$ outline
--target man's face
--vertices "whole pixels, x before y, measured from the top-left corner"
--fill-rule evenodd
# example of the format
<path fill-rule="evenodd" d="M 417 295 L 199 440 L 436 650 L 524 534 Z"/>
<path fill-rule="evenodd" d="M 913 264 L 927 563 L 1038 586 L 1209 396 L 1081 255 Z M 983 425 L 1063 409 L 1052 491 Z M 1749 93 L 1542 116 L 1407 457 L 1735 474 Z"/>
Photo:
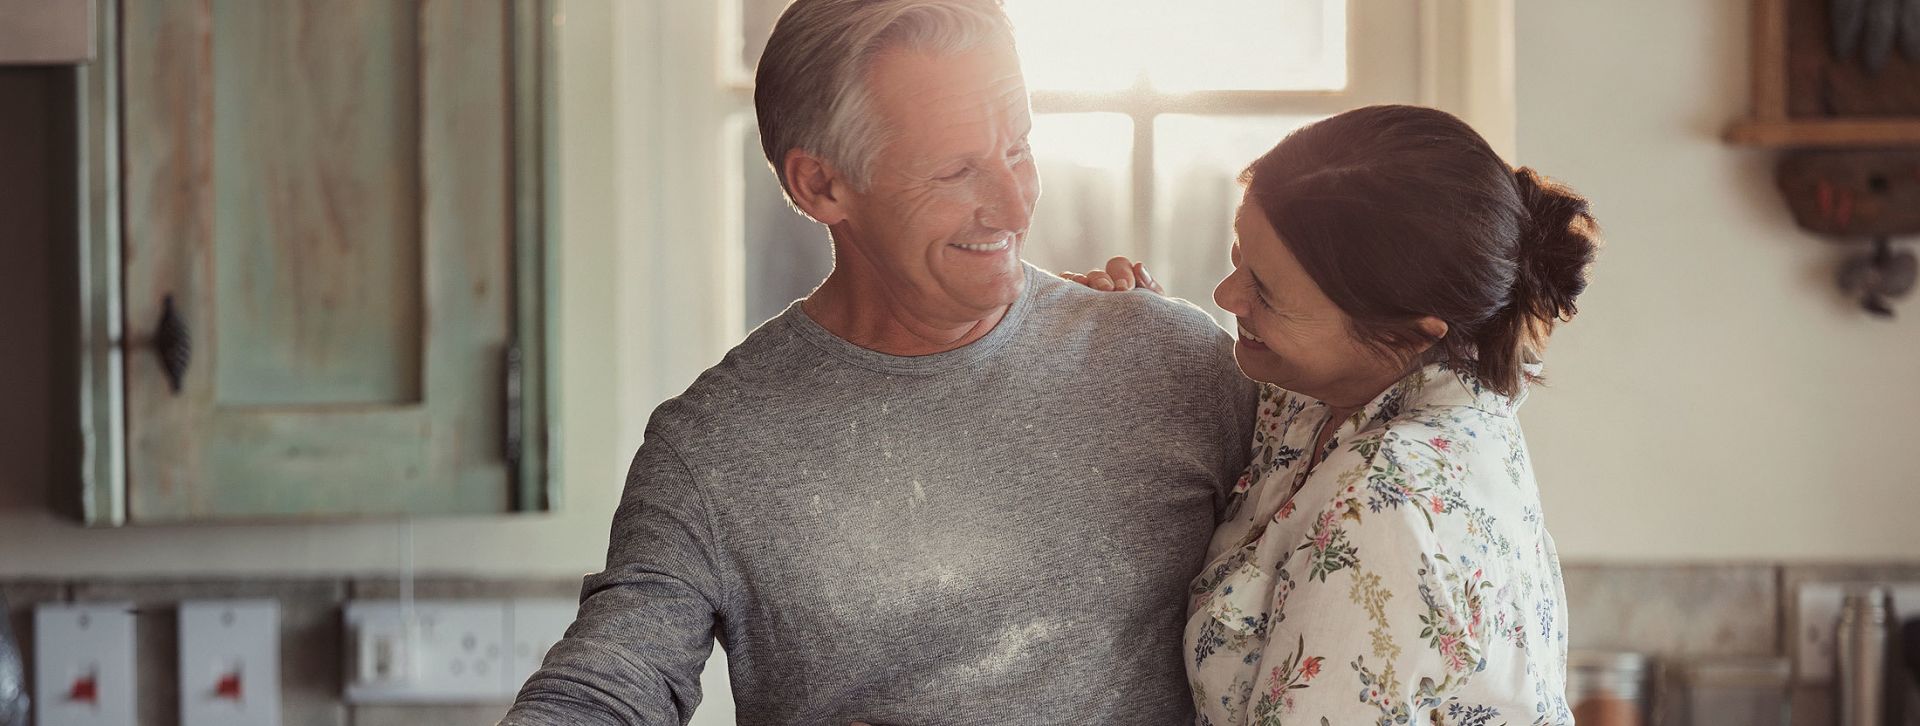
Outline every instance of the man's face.
<path fill-rule="evenodd" d="M 1032 124 L 1025 87 L 1013 49 L 997 43 L 955 55 L 937 56 L 902 51 L 884 52 L 872 62 L 868 79 L 871 103 L 887 142 L 875 155 L 869 189 L 850 193 L 845 201 L 846 219 L 836 226 L 845 254 L 862 255 L 864 264 L 850 267 L 879 277 L 859 284 L 885 288 L 888 297 L 921 321 L 962 323 L 985 319 L 1017 299 L 1025 279 L 1019 257 L 1039 192 L 1038 175 L 1026 140 Z"/>

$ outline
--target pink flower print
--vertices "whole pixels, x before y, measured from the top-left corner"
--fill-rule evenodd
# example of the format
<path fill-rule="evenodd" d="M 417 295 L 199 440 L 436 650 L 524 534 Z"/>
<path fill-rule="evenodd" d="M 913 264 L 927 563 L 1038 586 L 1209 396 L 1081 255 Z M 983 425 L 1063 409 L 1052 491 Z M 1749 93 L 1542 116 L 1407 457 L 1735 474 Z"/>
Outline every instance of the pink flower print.
<path fill-rule="evenodd" d="M 1430 496 L 1430 508 L 1435 513 L 1445 513 L 1445 506 L 1443 501 L 1438 495 Z"/>
<path fill-rule="evenodd" d="M 1329 544 L 1333 535 L 1333 522 L 1336 515 L 1332 512 L 1327 512 L 1322 515 L 1314 531 L 1313 540 L 1313 546 L 1316 551 L 1324 551 Z"/>
<path fill-rule="evenodd" d="M 1450 451 L 1451 442 L 1444 438 L 1436 437 L 1428 442 L 1436 449 L 1443 452 Z"/>
<path fill-rule="evenodd" d="M 1466 665 L 1464 649 L 1458 636 L 1450 633 L 1445 633 L 1440 636 L 1439 650 L 1445 659 L 1450 670 L 1457 672 L 1464 670 Z"/>
<path fill-rule="evenodd" d="M 1281 506 L 1276 515 L 1276 520 L 1281 520 L 1289 518 L 1294 512 L 1296 508 L 1294 502 L 1290 500 Z"/>
<path fill-rule="evenodd" d="M 1303 663 L 1301 672 L 1303 681 L 1310 681 L 1320 673 L 1323 657 L 1313 657 L 1308 659 Z"/>
<path fill-rule="evenodd" d="M 1232 493 L 1243 493 L 1249 489 L 1252 482 L 1250 474 L 1244 474 L 1237 480 Z"/>

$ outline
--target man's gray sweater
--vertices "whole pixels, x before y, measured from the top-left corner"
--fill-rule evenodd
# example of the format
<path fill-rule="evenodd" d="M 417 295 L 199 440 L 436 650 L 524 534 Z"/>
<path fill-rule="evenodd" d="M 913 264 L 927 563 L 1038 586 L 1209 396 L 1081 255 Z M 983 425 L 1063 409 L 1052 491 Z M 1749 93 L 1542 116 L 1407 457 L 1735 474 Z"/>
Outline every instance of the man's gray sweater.
<path fill-rule="evenodd" d="M 616 513 L 606 570 L 586 578 L 579 617 L 524 688 L 504 725 L 684 724 L 700 700 L 699 678 L 716 636 L 726 651 L 740 724 L 1132 724 L 1165 726 L 1193 719 L 1180 646 L 1190 579 L 1199 569 L 1226 492 L 1246 462 L 1256 389 L 1234 369 L 1228 336 L 1193 305 L 1145 293 L 1097 293 L 1028 267 L 1026 290 L 992 332 L 964 348 L 925 357 L 895 357 L 857 347 L 824 330 L 795 305 L 757 330 L 651 418 Z"/>

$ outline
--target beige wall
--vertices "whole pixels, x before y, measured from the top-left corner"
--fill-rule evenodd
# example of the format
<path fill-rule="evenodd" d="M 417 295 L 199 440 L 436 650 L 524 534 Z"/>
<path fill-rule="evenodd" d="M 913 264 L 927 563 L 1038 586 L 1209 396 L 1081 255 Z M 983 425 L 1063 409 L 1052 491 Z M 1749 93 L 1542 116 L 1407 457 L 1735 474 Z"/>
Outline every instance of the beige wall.
<path fill-rule="evenodd" d="M 1920 432 L 1920 300 L 1896 323 L 1867 320 L 1828 289 L 1834 249 L 1795 231 L 1771 188 L 1768 153 L 1729 148 L 1716 141 L 1719 128 L 1744 110 L 1745 1 L 1523 0 L 1517 23 L 1520 160 L 1569 181 L 1593 198 L 1609 239 L 1581 320 L 1563 331 L 1549 360 L 1555 385 L 1537 395 L 1525 413 L 1552 526 L 1568 559 L 1911 559 L 1920 554 L 1920 474 L 1903 456 Z M 645 410 L 679 384 L 650 373 L 648 352 L 634 350 L 650 270 L 629 222 L 638 211 L 614 164 L 646 155 L 618 142 L 636 100 L 617 94 L 613 58 L 636 49 L 613 42 L 617 31 L 645 25 L 602 2 L 573 2 L 563 31 L 564 175 L 561 330 L 563 508 L 552 516 L 424 521 L 414 525 L 418 568 L 443 573 L 566 575 L 598 568 L 627 458 L 637 444 Z M 30 462 L 0 472 L 0 576 L 381 572 L 396 566 L 398 526 L 391 523 L 82 531 L 44 512 L 38 484 L 17 477 L 44 468 Z M 35 396 L 11 396 L 8 424 L 36 420 Z"/>
<path fill-rule="evenodd" d="M 1568 559 L 1920 559 L 1920 470 L 1911 454 L 1920 448 L 1920 300 L 1907 301 L 1897 322 L 1871 320 L 1839 298 L 1830 285 L 1838 248 L 1797 231 L 1772 186 L 1772 152 L 1732 148 L 1716 140 L 1722 126 L 1746 111 L 1747 0 L 1520 0 L 1518 14 L 1519 160 L 1571 183 L 1590 197 L 1609 238 L 1577 322 L 1564 329 L 1548 359 L 1555 386 L 1538 393 L 1523 412 L 1553 531 Z"/>

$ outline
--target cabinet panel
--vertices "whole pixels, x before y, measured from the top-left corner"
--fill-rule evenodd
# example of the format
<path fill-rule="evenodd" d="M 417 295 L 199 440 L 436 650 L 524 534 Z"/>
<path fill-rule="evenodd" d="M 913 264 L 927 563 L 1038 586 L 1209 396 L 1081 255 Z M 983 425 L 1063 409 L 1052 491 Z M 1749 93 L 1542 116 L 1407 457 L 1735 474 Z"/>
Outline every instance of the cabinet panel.
<path fill-rule="evenodd" d="M 421 272 L 418 14 L 411 2 L 384 0 L 327 3 L 218 0 L 211 5 L 212 189 L 215 279 L 211 314 L 217 346 L 215 397 L 222 406 L 353 403 L 417 403 L 421 394 Z M 169 130 L 168 118 L 129 127 L 130 138 Z"/>
<path fill-rule="evenodd" d="M 542 279 L 521 269 L 545 229 L 515 215 L 539 215 L 542 201 L 525 199 L 544 157 L 521 146 L 545 141 L 514 125 L 541 96 L 528 90 L 541 48 L 525 26 L 540 19 L 506 0 L 346 0 L 319 4 L 295 0 L 123 0 L 118 17 L 119 124 L 125 329 L 126 520 L 134 523 L 287 517 L 496 512 L 545 507 L 544 471 L 520 455 L 529 440 L 540 454 L 544 421 L 508 420 L 509 412 L 544 411 L 509 400 L 509 390 L 539 395 L 541 366 L 508 366 L 510 349 L 538 360 L 538 326 Z M 176 384 L 162 360 L 186 363 Z"/>

